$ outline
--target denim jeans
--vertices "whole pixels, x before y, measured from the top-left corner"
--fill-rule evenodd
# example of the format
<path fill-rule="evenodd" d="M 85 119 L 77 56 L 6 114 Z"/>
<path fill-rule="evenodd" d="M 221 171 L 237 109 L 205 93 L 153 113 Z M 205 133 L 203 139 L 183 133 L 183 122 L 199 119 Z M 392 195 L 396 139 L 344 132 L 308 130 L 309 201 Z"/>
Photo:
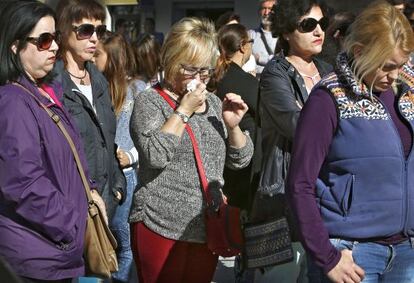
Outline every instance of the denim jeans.
<path fill-rule="evenodd" d="M 117 272 L 112 275 L 112 278 L 122 282 L 130 282 L 129 276 L 131 268 L 133 261 L 133 257 L 131 249 L 130 238 L 130 230 L 128 220 L 129 215 L 133 197 L 133 194 L 138 182 L 136 172 L 135 170 L 132 170 L 124 172 L 126 178 L 127 184 L 126 198 L 124 203 L 116 209 L 114 216 L 111 223 L 111 229 L 114 234 L 118 243 L 118 248 L 117 253 L 119 268 Z"/>
<path fill-rule="evenodd" d="M 352 255 L 355 262 L 358 265 L 365 271 L 365 277 L 362 283 L 407 283 L 414 282 L 414 249 L 409 240 L 403 242 L 395 245 L 383 245 L 372 242 L 366 242 L 348 241 L 340 239 L 331 239 L 331 243 L 339 250 L 347 249 L 352 250 Z M 308 275 L 310 283 L 326 283 L 330 282 L 319 267 L 308 257 Z"/>

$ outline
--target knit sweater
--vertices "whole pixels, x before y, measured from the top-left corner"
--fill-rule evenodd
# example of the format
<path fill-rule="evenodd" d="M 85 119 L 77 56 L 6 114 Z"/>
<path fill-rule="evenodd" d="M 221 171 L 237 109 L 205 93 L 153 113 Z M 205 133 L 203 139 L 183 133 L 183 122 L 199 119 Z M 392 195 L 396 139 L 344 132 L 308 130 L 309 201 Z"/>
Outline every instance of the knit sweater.
<path fill-rule="evenodd" d="M 147 89 L 136 98 L 130 124 L 131 136 L 139 153 L 139 175 L 142 186 L 140 190 L 135 193 L 130 216 L 130 222 L 136 222 L 143 221 L 148 228 L 164 237 L 175 240 L 201 243 L 205 243 L 205 228 L 203 218 L 203 214 L 205 206 L 191 141 L 185 130 L 181 138 L 175 135 L 161 132 L 161 128 L 174 111 L 154 89 Z M 237 149 L 227 145 L 227 132 L 222 117 L 222 103 L 218 97 L 209 93 L 206 100 L 207 106 L 203 113 L 196 113 L 190 118 L 189 123 L 193 131 L 199 147 L 210 190 L 215 200 L 219 200 L 221 196 L 220 188 L 224 185 L 223 172 L 225 164 L 230 168 L 234 169 L 247 167 L 253 154 L 253 144 L 249 136 L 243 148 Z"/>

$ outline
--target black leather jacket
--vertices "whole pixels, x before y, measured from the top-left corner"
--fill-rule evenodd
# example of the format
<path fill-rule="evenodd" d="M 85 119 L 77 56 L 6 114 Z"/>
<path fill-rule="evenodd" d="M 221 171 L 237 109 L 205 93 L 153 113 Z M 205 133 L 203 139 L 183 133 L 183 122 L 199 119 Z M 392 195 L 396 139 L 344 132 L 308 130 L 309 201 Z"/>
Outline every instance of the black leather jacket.
<path fill-rule="evenodd" d="M 304 81 L 302 77 L 294 67 L 286 60 L 284 55 L 281 53 L 275 56 L 266 66 L 261 75 L 260 86 L 259 104 L 260 122 L 262 130 L 262 146 L 263 158 L 261 164 L 261 171 L 258 189 L 260 193 L 271 196 L 278 194 L 284 194 L 287 175 L 290 162 L 291 149 L 297 123 L 301 110 L 309 95 L 306 89 Z M 328 64 L 315 58 L 314 59 L 315 64 L 322 76 L 332 71 L 332 67 Z M 277 197 L 280 201 L 280 207 L 276 210 L 284 214 L 285 207 L 284 197 Z"/>
<path fill-rule="evenodd" d="M 113 194 L 117 191 L 121 191 L 124 200 L 125 194 L 126 181 L 115 154 L 116 148 L 114 141 L 116 129 L 116 118 L 113 109 L 108 88 L 108 84 L 105 78 L 91 62 L 86 63 L 86 68 L 91 76 L 92 92 L 94 103 L 93 107 L 84 95 L 79 95 L 79 91 L 64 68 L 63 61 L 58 61 L 55 65 L 54 71 L 58 79 L 62 84 L 64 94 L 63 101 L 64 105 L 73 118 L 81 136 L 92 182 L 96 183 L 96 188 L 102 197 L 107 207 L 108 218 L 111 218 L 118 202 Z"/>

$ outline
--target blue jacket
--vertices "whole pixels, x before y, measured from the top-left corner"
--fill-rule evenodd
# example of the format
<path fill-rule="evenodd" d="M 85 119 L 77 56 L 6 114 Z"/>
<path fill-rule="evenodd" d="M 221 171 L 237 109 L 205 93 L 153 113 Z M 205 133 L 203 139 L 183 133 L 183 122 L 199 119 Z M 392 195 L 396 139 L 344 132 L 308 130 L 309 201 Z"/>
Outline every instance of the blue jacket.
<path fill-rule="evenodd" d="M 414 162 L 412 151 L 406 160 L 399 134 L 387 110 L 375 96 L 370 97 L 367 90 L 362 88 L 356 83 L 350 83 L 346 74 L 337 74 L 333 73 L 320 81 L 320 86 L 329 90 L 337 104 L 338 114 L 338 126 L 327 157 L 319 175 L 316 186 L 317 201 L 319 202 L 322 217 L 331 237 L 337 236 L 342 238 L 355 239 L 384 238 L 402 232 L 408 236 L 414 236 Z M 398 87 L 398 100 L 399 112 L 409 123 L 412 129 L 414 128 L 413 79 L 413 71 L 407 67 L 400 73 L 401 81 Z"/>
<path fill-rule="evenodd" d="M 0 87 L 0 248 L 0 254 L 14 269 L 18 275 L 37 279 L 52 280 L 76 277 L 84 274 L 84 264 L 82 258 L 87 215 L 87 202 L 84 188 L 70 147 L 60 130 L 48 115 L 30 95 L 18 86 L 8 84 Z M 74 141 L 85 168 L 87 167 L 79 137 L 72 121 L 67 112 L 43 97 L 31 83 L 25 79 L 21 79 L 21 83 L 34 93 L 42 102 L 58 115 Z M 56 91 L 56 96 L 61 100 L 61 92 Z"/>

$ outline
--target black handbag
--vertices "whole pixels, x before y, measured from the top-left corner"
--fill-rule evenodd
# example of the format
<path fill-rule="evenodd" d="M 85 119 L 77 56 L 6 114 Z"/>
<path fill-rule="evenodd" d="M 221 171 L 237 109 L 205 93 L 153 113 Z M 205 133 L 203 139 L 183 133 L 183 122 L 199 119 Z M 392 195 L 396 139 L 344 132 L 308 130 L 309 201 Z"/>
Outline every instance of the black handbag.
<path fill-rule="evenodd" d="M 244 242 L 243 261 L 245 268 L 261 268 L 281 264 L 292 261 L 294 257 L 293 252 L 289 227 L 287 219 L 280 210 L 282 206 L 280 204 L 280 199 L 285 197 L 281 194 L 271 195 L 263 194 L 258 191 L 254 197 L 252 211 L 250 216 L 248 222 L 243 225 Z"/>

